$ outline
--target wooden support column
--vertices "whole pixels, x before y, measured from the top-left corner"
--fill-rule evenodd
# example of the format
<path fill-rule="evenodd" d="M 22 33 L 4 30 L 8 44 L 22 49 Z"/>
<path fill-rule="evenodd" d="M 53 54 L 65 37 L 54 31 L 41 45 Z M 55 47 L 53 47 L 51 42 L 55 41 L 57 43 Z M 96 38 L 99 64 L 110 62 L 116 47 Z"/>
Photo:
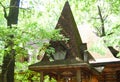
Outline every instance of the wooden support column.
<path fill-rule="evenodd" d="M 60 82 L 61 81 L 60 76 L 58 73 L 57 82 Z"/>
<path fill-rule="evenodd" d="M 43 72 L 40 72 L 40 82 L 44 82 L 44 76 Z"/>
<path fill-rule="evenodd" d="M 77 70 L 76 74 L 77 80 L 77 82 L 82 82 L 81 76 L 82 78 L 81 74 L 81 70 Z"/>
<path fill-rule="evenodd" d="M 84 62 L 89 63 L 88 59 L 89 59 L 88 51 L 86 49 L 84 52 Z"/>

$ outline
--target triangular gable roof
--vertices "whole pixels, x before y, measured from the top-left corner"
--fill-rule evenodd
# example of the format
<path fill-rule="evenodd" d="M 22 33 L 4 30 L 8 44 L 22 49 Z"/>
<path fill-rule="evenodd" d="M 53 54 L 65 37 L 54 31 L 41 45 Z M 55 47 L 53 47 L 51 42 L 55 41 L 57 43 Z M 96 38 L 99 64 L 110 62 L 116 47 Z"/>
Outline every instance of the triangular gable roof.
<path fill-rule="evenodd" d="M 40 69 L 44 68 L 49 67 L 49 69 L 53 67 L 57 67 L 58 69 L 58 67 L 63 68 L 61 67 L 65 68 L 65 66 L 68 67 L 66 66 L 70 66 L 70 67 L 75 65 L 75 67 L 86 66 L 86 64 L 89 65 L 86 63 L 84 63 L 82 59 L 83 58 L 82 55 L 84 54 L 81 54 L 80 47 L 82 44 L 81 38 L 80 37 L 79 32 L 77 28 L 77 26 L 75 22 L 74 18 L 72 14 L 72 12 L 70 8 L 70 6 L 68 2 L 68 0 L 65 4 L 65 5 L 63 9 L 60 17 L 56 26 L 56 29 L 61 29 L 60 33 L 64 35 L 66 38 L 70 38 L 69 39 L 67 43 L 62 41 L 61 42 L 57 41 L 53 42 L 55 41 L 50 41 L 52 48 L 53 46 L 56 50 L 59 46 L 61 46 L 67 50 L 67 58 L 63 60 L 47 61 L 49 59 L 46 55 L 45 53 L 45 57 L 44 55 L 43 60 L 35 64 L 29 66 L 29 69 L 34 70 L 38 68 Z M 81 66 L 78 66 L 79 65 Z"/>
<path fill-rule="evenodd" d="M 68 2 L 68 0 L 65 4 L 65 5 L 63 9 L 60 17 L 57 24 L 56 29 L 63 29 L 61 31 L 61 35 L 62 33 L 65 37 L 69 38 L 69 40 L 67 44 L 65 44 L 65 47 L 66 45 L 70 52 L 69 55 L 73 55 L 73 57 L 77 57 L 82 58 L 82 54 L 80 52 L 80 47 L 82 43 L 79 33 L 79 32 L 77 28 L 77 26 L 74 19 L 70 6 Z"/>
<path fill-rule="evenodd" d="M 68 0 L 65 4 L 60 17 L 56 26 L 55 29 L 61 29 L 60 32 L 62 34 L 67 38 L 69 39 L 67 43 L 64 41 L 50 41 L 51 47 L 52 47 L 58 50 L 60 45 L 62 47 L 63 47 L 64 50 L 67 50 L 66 59 L 75 59 L 82 60 L 83 58 L 83 54 L 81 54 L 80 47 L 82 44 L 81 38 L 80 37 L 79 32 L 77 28 L 77 26 L 74 19 L 70 6 L 68 2 Z M 47 61 L 45 60 L 47 59 L 43 58 L 44 61 Z"/>

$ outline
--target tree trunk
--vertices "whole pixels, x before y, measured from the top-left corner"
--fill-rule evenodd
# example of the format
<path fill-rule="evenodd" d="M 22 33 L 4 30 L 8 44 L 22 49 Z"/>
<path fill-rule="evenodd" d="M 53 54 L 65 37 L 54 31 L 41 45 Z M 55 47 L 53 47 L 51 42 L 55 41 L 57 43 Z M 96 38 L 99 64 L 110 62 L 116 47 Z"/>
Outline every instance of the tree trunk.
<path fill-rule="evenodd" d="M 14 54 L 15 56 L 15 51 L 13 50 L 9 50 L 12 51 L 8 53 L 6 50 L 5 53 L 7 53 L 3 55 L 5 55 L 3 60 L 2 71 L 2 82 L 14 82 L 14 71 L 15 61 Z"/>
<path fill-rule="evenodd" d="M 14 39 L 14 34 L 10 34 L 12 35 L 8 35 L 8 39 L 9 38 L 6 42 L 5 50 L 4 53 L 5 51 L 4 55 L 2 69 L 2 76 L 1 74 L 2 78 L 2 82 L 14 82 L 14 73 L 15 59 L 15 50 L 13 48 L 14 44 L 13 37 Z M 13 28 L 12 25 L 13 24 L 17 24 L 19 11 L 19 6 L 20 0 L 11 0 L 10 3 L 10 7 L 8 16 L 5 10 L 4 13 L 4 15 L 7 21 L 8 30 L 9 29 Z M 9 47 L 9 51 L 8 49 Z"/>
<path fill-rule="evenodd" d="M 10 26 L 12 25 L 10 24 L 17 24 L 18 20 L 19 8 L 19 6 L 20 0 L 11 0 L 10 3 L 9 16 L 8 14 L 7 21 L 7 25 Z"/>

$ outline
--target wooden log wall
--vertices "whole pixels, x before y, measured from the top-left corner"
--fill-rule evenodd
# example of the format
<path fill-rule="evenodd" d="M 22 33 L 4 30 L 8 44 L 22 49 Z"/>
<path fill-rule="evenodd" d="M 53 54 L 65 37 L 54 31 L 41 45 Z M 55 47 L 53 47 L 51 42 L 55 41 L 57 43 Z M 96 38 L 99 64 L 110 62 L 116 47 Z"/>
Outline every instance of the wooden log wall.
<path fill-rule="evenodd" d="M 102 73 L 102 75 L 101 73 L 98 77 L 99 82 L 120 82 L 120 64 L 109 64 L 107 65 L 106 65 Z"/>

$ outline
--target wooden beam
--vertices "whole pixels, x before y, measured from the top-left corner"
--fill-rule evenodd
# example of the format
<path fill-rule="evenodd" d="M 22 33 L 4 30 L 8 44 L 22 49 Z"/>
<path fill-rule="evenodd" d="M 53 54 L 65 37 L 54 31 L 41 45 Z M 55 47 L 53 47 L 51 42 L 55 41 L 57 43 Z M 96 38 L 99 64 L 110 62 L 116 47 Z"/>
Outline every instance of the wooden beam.
<path fill-rule="evenodd" d="M 98 67 L 108 65 L 116 65 L 116 64 L 120 65 L 120 61 L 118 60 L 119 61 L 115 61 L 103 62 L 95 62 L 89 63 L 94 67 Z"/>
<path fill-rule="evenodd" d="M 76 74 L 77 80 L 77 82 L 82 82 L 81 75 L 81 70 L 77 70 Z"/>

